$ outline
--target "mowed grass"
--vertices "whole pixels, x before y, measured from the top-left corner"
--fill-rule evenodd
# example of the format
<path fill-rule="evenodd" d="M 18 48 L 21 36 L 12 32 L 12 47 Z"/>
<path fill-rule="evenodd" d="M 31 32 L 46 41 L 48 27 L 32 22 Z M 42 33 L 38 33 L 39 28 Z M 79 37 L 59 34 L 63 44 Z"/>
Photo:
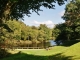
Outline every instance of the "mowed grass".
<path fill-rule="evenodd" d="M 1 59 L 0 60 L 80 60 L 80 42 L 78 43 L 73 45 L 69 47 L 57 46 L 53 47 L 49 50 L 48 51 L 44 49 L 22 49 L 24 50 L 21 49 L 12 51 L 8 51 L 13 54 L 9 55 L 11 56 Z"/>
<path fill-rule="evenodd" d="M 78 43 L 77 43 L 71 46 L 63 52 L 63 55 L 68 56 L 72 56 L 72 60 L 80 60 L 80 42 Z"/>
<path fill-rule="evenodd" d="M 59 53 L 68 48 L 66 47 L 60 46 L 56 46 L 51 48 L 49 49 L 51 50 L 41 49 L 26 49 L 28 50 L 23 49 L 19 49 L 16 51 L 22 51 L 20 52 L 33 55 L 46 56 L 47 56 Z"/>

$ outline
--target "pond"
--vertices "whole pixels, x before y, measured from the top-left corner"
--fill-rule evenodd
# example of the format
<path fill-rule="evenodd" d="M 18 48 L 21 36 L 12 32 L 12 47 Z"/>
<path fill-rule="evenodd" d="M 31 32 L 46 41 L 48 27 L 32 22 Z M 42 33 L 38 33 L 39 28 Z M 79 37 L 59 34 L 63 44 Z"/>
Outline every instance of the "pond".
<path fill-rule="evenodd" d="M 50 46 L 52 46 L 56 45 L 56 42 L 53 40 L 49 40 L 50 44 Z"/>

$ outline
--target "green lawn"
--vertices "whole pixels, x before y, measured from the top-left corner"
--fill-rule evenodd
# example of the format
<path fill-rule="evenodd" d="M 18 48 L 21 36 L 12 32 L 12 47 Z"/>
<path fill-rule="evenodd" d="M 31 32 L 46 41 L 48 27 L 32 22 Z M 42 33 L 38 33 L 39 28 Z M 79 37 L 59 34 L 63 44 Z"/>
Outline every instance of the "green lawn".
<path fill-rule="evenodd" d="M 80 46 L 79 48 L 80 44 L 80 43 L 76 43 L 78 44 L 75 44 L 69 47 L 57 46 L 56 46 L 52 48 L 50 49 L 52 50 L 48 50 L 48 51 L 44 49 L 30 49 L 32 50 L 28 49 L 26 50 L 22 50 L 8 51 L 12 53 L 11 55 L 5 58 L 1 59 L 0 60 L 80 60 Z"/>

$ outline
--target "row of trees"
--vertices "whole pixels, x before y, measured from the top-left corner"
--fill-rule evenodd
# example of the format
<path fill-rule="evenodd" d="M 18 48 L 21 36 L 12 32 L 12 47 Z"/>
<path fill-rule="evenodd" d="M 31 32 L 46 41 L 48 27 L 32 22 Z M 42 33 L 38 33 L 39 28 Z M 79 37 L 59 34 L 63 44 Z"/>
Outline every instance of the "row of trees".
<path fill-rule="evenodd" d="M 58 24 L 57 24 L 53 30 L 53 35 L 55 38 L 56 43 L 61 44 L 67 43 L 67 40 L 69 45 L 69 41 L 71 41 L 70 44 L 76 43 L 76 42 L 80 41 L 80 6 L 79 8 L 80 4 L 80 0 L 76 0 L 74 1 L 73 1 L 67 4 L 66 6 L 64 15 L 61 17 L 66 21 L 64 23 Z"/>
<path fill-rule="evenodd" d="M 13 42 L 15 43 L 22 42 L 22 47 L 23 45 L 24 44 L 23 41 L 27 42 L 25 43 L 28 44 L 33 42 L 38 43 L 40 43 L 44 41 L 44 40 L 47 41 L 51 39 L 52 39 L 52 29 L 48 28 L 45 24 L 40 24 L 40 26 L 39 27 L 31 26 L 26 26 L 23 22 L 14 20 L 12 21 L 11 20 L 7 21 L 4 25 L 3 23 L 2 31 L 0 35 L 0 42 L 5 42 L 6 44 L 7 45 L 6 41 L 7 42 L 10 41 L 9 43 L 10 43 L 14 45 L 13 43 L 10 42 L 13 41 L 11 42 L 15 41 Z M 20 43 L 20 44 L 21 44 L 21 43 Z M 25 46 L 26 46 L 26 45 L 25 45 Z"/>

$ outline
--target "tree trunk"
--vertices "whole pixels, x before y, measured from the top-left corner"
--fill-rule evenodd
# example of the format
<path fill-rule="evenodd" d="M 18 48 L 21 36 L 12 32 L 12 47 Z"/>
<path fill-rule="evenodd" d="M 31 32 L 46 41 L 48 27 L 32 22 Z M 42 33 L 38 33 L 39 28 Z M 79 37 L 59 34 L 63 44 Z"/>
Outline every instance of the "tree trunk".
<path fill-rule="evenodd" d="M 0 20 L 0 24 L 4 24 L 9 18 L 10 20 L 10 15 L 12 11 L 10 10 L 14 9 L 15 6 L 14 4 L 16 3 L 14 1 L 13 3 L 10 1 L 6 1 L 6 5 L 5 3 L 4 8 L 1 9 Z M 14 6 L 13 6 L 13 5 L 14 5 Z"/>

